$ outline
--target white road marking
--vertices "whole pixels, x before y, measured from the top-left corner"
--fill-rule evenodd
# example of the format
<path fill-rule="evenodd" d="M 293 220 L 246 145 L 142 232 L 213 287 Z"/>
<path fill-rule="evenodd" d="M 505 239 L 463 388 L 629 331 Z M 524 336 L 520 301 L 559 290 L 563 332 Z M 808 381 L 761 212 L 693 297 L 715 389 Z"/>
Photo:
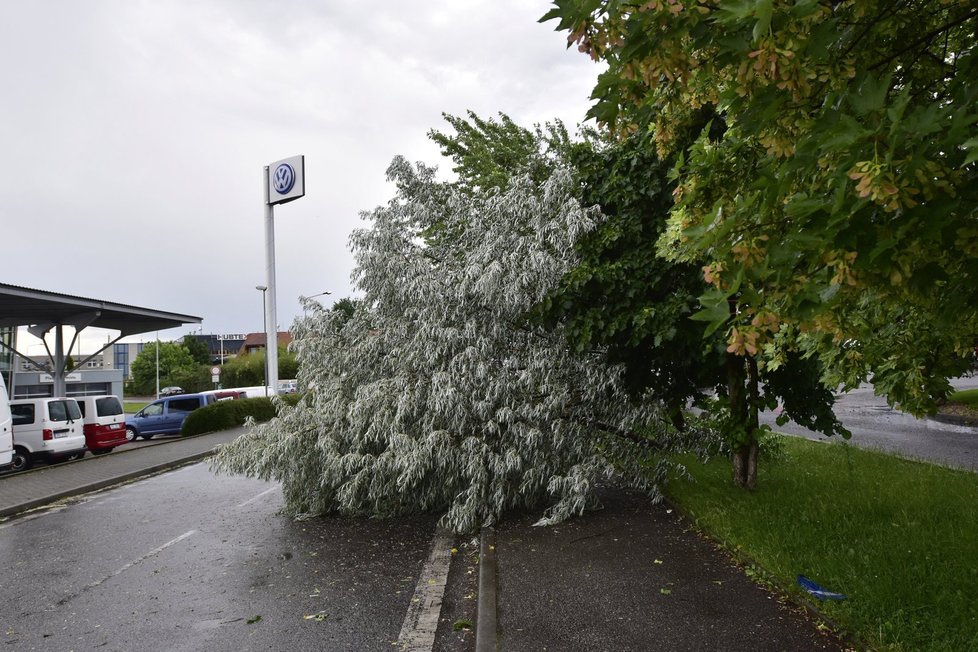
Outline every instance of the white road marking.
<path fill-rule="evenodd" d="M 196 533 L 196 530 L 191 530 L 135 559 L 112 573 L 101 579 L 84 586 L 78 592 L 66 595 L 56 602 L 57 606 L 62 606 L 87 591 L 95 588 L 99 586 L 145 560 L 155 555 L 189 537 Z"/>
<path fill-rule="evenodd" d="M 279 489 L 279 485 L 277 485 L 249 499 L 242 503 L 237 506 L 239 508 L 246 506 L 249 504 L 258 500 L 264 496 L 278 489 Z"/>
<path fill-rule="evenodd" d="M 402 625 L 398 641 L 398 649 L 413 652 L 430 652 L 433 646 L 451 559 L 451 550 L 455 537 L 447 530 L 439 529 L 435 533 L 430 554 L 421 572 L 415 592 Z"/>

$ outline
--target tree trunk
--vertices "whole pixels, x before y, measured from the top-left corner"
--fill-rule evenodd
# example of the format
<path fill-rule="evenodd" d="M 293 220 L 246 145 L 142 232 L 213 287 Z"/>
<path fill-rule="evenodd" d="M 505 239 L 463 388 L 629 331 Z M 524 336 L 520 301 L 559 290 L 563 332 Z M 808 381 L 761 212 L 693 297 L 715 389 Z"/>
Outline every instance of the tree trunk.
<path fill-rule="evenodd" d="M 731 414 L 735 425 L 741 427 L 745 437 L 736 443 L 732 455 L 732 478 L 735 485 L 750 490 L 755 488 L 756 480 L 758 449 L 757 433 L 758 423 L 757 405 L 758 389 L 758 377 L 756 360 L 751 356 L 739 356 L 728 352 L 726 361 Z"/>

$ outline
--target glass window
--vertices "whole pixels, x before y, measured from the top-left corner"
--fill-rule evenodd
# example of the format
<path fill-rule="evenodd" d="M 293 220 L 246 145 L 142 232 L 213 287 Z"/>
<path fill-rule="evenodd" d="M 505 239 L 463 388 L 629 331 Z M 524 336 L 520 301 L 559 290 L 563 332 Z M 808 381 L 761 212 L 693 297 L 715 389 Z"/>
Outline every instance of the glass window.
<path fill-rule="evenodd" d="M 12 416 L 12 425 L 26 425 L 33 424 L 35 419 L 35 406 L 32 404 L 19 404 L 17 405 L 11 405 L 10 408 Z"/>
<path fill-rule="evenodd" d="M 191 398 L 175 399 L 170 401 L 169 406 L 171 412 L 179 411 L 180 412 L 190 412 L 201 406 L 199 399 L 195 397 L 196 398 Z"/>
<path fill-rule="evenodd" d="M 123 408 L 120 401 L 114 396 L 107 397 L 96 399 L 96 411 L 98 416 L 110 416 L 123 414 Z"/>
<path fill-rule="evenodd" d="M 157 416 L 162 415 L 163 411 L 163 407 L 162 403 L 152 403 L 144 408 L 141 412 L 142 416 Z"/>
<path fill-rule="evenodd" d="M 67 421 L 67 409 L 65 401 L 52 401 L 47 404 L 49 417 L 53 421 Z"/>
<path fill-rule="evenodd" d="M 66 408 L 67 413 L 69 418 L 73 420 L 81 419 L 82 417 L 78 402 L 72 399 L 64 401 Z"/>

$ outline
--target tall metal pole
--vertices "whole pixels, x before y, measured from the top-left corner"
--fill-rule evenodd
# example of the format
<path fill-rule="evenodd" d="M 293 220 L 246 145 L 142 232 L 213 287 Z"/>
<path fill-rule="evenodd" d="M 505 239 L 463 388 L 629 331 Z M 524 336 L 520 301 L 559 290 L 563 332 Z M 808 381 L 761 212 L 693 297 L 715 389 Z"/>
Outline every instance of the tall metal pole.
<path fill-rule="evenodd" d="M 160 345 L 159 336 L 157 330 L 156 337 L 156 398 L 159 399 L 160 395 L 160 372 L 159 359 Z"/>
<path fill-rule="evenodd" d="M 264 392 L 266 397 L 268 396 L 268 363 L 267 328 L 267 323 L 266 319 L 267 315 L 266 300 L 266 294 L 267 286 L 257 285 L 256 289 L 262 292 L 263 312 L 263 331 L 266 335 L 265 358 L 263 373 Z"/>
<path fill-rule="evenodd" d="M 66 387 L 65 370 L 66 364 L 65 360 L 64 347 L 63 324 L 57 324 L 55 332 L 55 344 L 53 392 L 53 397 L 63 397 L 67 396 Z"/>
<path fill-rule="evenodd" d="M 270 203 L 269 188 L 269 167 L 264 165 L 265 223 L 266 245 L 266 274 L 268 294 L 265 304 L 266 321 L 265 325 L 266 337 L 266 387 L 270 387 L 273 394 L 278 394 L 277 318 L 276 313 L 276 295 L 274 229 L 274 206 Z"/>

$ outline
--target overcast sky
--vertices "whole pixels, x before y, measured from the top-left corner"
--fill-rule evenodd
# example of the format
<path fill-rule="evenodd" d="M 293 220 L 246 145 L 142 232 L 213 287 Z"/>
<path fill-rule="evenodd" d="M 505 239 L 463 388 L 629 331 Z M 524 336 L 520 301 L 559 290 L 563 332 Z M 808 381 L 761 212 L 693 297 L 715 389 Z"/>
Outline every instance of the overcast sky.
<path fill-rule="evenodd" d="M 306 197 L 275 209 L 278 326 L 285 331 L 300 311 L 297 298 L 330 290 L 328 300 L 351 295 L 349 233 L 363 224 L 359 213 L 387 202 L 393 196 L 384 172 L 396 154 L 451 170 L 426 135 L 431 128 L 446 130 L 441 113 L 462 114 L 469 109 L 487 117 L 503 111 L 525 126 L 559 117 L 572 128 L 584 119 L 598 67 L 566 44 L 553 25 L 536 23 L 551 5 L 547 0 L 302 1 L 270 0 L 153 1 L 125 0 L 4 2 L 0 34 L 0 87 L 0 214 L 2 221 L 3 283 L 203 317 L 203 333 L 262 331 L 262 294 L 254 286 L 265 284 L 262 167 L 298 153 L 306 156 Z M 161 332 L 161 338 L 174 339 L 193 330 L 188 327 Z"/>

